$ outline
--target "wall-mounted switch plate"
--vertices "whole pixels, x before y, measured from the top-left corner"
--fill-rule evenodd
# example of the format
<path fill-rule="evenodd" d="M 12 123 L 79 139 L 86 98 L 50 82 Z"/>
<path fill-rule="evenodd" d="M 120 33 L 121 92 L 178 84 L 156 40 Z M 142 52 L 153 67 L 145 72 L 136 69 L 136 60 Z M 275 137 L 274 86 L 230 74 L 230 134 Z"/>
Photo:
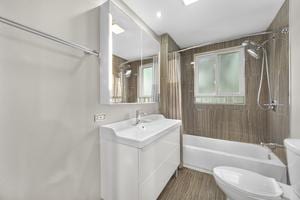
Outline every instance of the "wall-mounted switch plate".
<path fill-rule="evenodd" d="M 98 113 L 100 114 L 95 114 L 94 116 L 94 120 L 95 122 L 104 121 L 106 118 L 106 114 L 104 113 Z"/>

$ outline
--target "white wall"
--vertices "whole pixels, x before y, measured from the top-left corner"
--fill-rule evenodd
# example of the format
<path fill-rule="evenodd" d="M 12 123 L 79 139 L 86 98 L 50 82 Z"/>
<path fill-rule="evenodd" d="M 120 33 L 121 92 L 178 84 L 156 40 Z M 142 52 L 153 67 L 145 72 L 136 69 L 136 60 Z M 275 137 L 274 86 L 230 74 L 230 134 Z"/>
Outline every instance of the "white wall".
<path fill-rule="evenodd" d="M 291 68 L 291 80 L 290 84 L 291 90 L 291 111 L 290 109 L 291 115 L 291 137 L 296 138 L 300 138 L 300 20 L 300 1 L 298 0 L 290 0 L 290 42 L 291 64 L 290 62 Z"/>
<path fill-rule="evenodd" d="M 94 56 L 85 56 L 80 52 L 15 29 L 0 23 L 0 180 L 0 200 L 100 200 L 100 173 L 98 131 L 97 126 L 93 121 L 93 115 L 98 112 L 107 112 L 107 123 L 128 118 L 137 109 L 143 109 L 147 112 L 157 112 L 158 104 L 139 106 L 132 105 L 120 106 L 102 106 L 98 104 L 99 62 Z M 99 49 L 99 13 L 95 7 L 100 4 L 100 0 L 0 0 L 0 15 L 17 21 L 44 31 L 95 49 Z"/>

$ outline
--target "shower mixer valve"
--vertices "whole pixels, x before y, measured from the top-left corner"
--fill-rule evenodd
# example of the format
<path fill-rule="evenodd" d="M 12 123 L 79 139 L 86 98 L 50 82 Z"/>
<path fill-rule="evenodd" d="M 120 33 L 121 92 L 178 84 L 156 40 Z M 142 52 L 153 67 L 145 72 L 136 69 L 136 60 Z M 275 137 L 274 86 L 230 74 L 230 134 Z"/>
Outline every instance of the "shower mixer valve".
<path fill-rule="evenodd" d="M 276 112 L 278 107 L 278 106 L 282 106 L 285 104 L 279 104 L 277 100 L 271 100 L 273 101 L 269 104 L 263 104 L 266 106 L 270 106 L 273 111 Z"/>

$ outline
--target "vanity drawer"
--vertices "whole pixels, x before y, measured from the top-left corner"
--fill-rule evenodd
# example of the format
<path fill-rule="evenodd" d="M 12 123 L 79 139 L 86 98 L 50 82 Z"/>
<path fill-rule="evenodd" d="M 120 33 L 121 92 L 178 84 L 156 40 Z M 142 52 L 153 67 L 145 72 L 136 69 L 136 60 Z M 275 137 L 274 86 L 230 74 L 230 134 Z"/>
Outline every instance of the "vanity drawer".
<path fill-rule="evenodd" d="M 139 155 L 140 171 L 139 178 L 139 182 L 142 183 L 158 169 L 171 155 L 174 151 L 176 149 L 180 147 L 180 126 L 169 131 L 169 133 L 164 136 L 160 139 L 146 147 L 140 150 Z M 180 153 L 178 153 L 178 158 L 180 158 Z"/>
<path fill-rule="evenodd" d="M 153 200 L 157 198 L 164 188 L 169 180 L 172 176 L 176 170 L 180 163 L 180 126 L 172 129 L 164 136 L 155 142 L 144 148 L 139 151 L 139 188 L 139 200 Z"/>

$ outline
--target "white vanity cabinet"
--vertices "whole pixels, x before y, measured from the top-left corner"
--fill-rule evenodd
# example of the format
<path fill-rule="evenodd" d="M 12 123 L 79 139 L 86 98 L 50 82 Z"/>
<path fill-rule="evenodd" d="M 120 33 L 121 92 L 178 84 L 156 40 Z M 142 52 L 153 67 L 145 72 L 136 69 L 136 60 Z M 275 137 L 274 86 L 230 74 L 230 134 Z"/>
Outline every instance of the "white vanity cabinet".
<path fill-rule="evenodd" d="M 181 121 L 166 119 L 161 115 L 152 115 L 142 119 L 148 122 L 134 125 L 134 119 L 100 127 L 101 165 L 101 192 L 103 200 L 155 200 L 164 188 L 169 180 L 176 171 L 180 163 L 180 131 Z"/>

